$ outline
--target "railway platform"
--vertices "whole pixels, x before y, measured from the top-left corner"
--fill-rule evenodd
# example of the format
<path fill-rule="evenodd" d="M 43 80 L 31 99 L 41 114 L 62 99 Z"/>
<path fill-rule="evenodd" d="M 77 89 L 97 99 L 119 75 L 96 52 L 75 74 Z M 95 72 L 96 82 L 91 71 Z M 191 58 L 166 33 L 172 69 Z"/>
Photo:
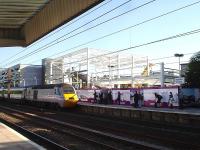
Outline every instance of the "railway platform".
<path fill-rule="evenodd" d="M 162 123 L 175 124 L 194 126 L 199 126 L 200 122 L 200 108 L 186 108 L 182 109 L 172 108 L 174 109 L 166 108 L 159 108 L 147 107 L 135 108 L 131 106 L 119 105 L 110 105 L 91 103 L 83 102 L 79 102 L 78 105 L 78 111 L 90 114 L 108 116 L 106 117 L 111 117 L 123 119 L 134 120 L 138 120 L 156 122 Z"/>
<path fill-rule="evenodd" d="M 12 129 L 2 123 L 0 123 L 0 149 L 3 150 L 23 150 L 21 149 L 26 150 L 44 150 L 44 148 L 40 146 L 28 139 Z"/>

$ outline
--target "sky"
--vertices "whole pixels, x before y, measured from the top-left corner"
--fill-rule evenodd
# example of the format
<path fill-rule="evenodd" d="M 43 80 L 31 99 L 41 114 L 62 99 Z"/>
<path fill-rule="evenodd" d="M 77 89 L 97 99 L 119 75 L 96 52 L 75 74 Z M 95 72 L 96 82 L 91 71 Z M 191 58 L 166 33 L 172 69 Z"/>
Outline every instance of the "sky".
<path fill-rule="evenodd" d="M 105 0 L 105 1 L 80 16 L 57 29 L 33 44 L 25 48 L 21 47 L 4 47 L 0 48 L 1 52 L 0 67 L 3 68 L 12 66 L 20 63 L 25 64 L 30 64 L 41 65 L 41 59 L 48 58 L 55 58 L 73 51 L 75 51 L 86 47 L 103 50 L 115 51 L 129 48 L 124 52 L 136 54 L 137 55 L 148 56 L 149 61 L 154 63 L 165 62 L 170 67 L 178 68 L 178 58 L 173 57 L 175 53 L 181 53 L 185 54 L 183 58 L 181 58 L 181 63 L 188 62 L 190 57 L 196 52 L 200 51 L 199 43 L 200 39 L 200 33 L 198 33 L 170 40 L 163 41 L 139 47 L 136 46 L 170 37 L 175 35 L 195 30 L 200 28 L 200 12 L 199 14 L 200 2 L 197 0 L 157 0 L 153 1 L 149 0 L 142 0 L 138 1 L 134 0 Z M 150 19 L 193 3 L 198 2 L 194 5 L 167 15 L 163 16 L 151 21 L 138 25 L 140 23 Z M 126 28 L 129 28 L 129 29 L 93 42 L 88 42 Z M 29 57 L 25 55 L 42 47 L 44 47 L 41 51 Z M 45 48 L 44 46 L 50 43 L 54 43 L 55 42 L 59 42 L 51 47 Z M 101 17 L 98 17 L 113 9 L 118 6 L 120 7 Z M 144 6 L 137 9 L 133 9 L 146 3 L 149 3 Z M 104 22 L 109 19 L 111 21 Z M 171 57 L 165 59 L 164 57 Z M 131 47 L 137 47 L 135 48 L 130 48 Z M 135 27 L 130 28 L 131 26 Z"/>

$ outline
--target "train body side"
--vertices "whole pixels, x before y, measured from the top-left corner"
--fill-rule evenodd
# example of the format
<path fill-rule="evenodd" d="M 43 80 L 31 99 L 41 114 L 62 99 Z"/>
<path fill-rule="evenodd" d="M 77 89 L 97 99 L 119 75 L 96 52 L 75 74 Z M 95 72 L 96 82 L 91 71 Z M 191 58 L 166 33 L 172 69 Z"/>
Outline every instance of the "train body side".
<path fill-rule="evenodd" d="M 23 99 L 24 88 L 12 88 L 14 89 L 10 89 L 10 93 L 9 94 L 7 89 L 2 89 L 0 93 L 1 93 L 0 96 L 1 98 L 10 99 L 17 99 L 18 100 Z"/>
<path fill-rule="evenodd" d="M 59 85 L 54 85 L 43 87 L 44 88 L 38 87 L 19 88 L 14 89 L 10 89 L 10 94 L 9 94 L 7 89 L 2 90 L 1 88 L 0 93 L 0 97 L 2 98 L 9 99 L 9 95 L 10 95 L 10 99 L 21 100 L 28 102 L 47 103 L 53 104 L 57 105 L 61 107 L 72 107 L 76 106 L 78 101 L 78 97 L 75 90 L 71 85 L 65 84 L 61 84 Z"/>
<path fill-rule="evenodd" d="M 56 88 L 46 89 L 37 89 L 27 88 L 25 92 L 25 99 L 31 101 L 46 102 L 51 103 L 55 103 L 59 105 L 60 107 L 64 107 L 64 97 L 60 94 L 59 96 L 55 91 Z"/>

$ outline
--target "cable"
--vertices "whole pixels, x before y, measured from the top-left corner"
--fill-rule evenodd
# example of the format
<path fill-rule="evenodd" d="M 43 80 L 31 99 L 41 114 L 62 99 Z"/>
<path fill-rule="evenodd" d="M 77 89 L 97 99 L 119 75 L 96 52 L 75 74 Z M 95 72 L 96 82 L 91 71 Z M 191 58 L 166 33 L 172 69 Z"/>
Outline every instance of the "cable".
<path fill-rule="evenodd" d="M 67 35 L 68 35 L 74 32 L 75 31 L 76 31 L 81 28 L 87 25 L 100 18 L 106 15 L 119 8 L 123 6 L 124 5 L 125 5 L 133 0 L 129 0 L 121 4 L 113 9 L 108 11 L 105 13 L 90 21 L 86 23 L 75 29 L 60 37 L 55 40 L 58 40 L 66 36 Z M 49 43 L 45 45 L 46 47 Z"/>
<path fill-rule="evenodd" d="M 32 45 L 36 45 L 35 44 L 42 41 L 43 40 L 44 40 L 53 35 L 67 27 L 71 25 L 72 24 L 73 24 L 83 18 L 87 16 L 93 12 L 97 10 L 105 5 L 106 5 L 112 1 L 113 0 L 110 0 L 105 3 L 101 5 L 95 9 L 84 15 L 80 17 L 77 17 L 79 18 L 70 23 L 65 26 L 64 26 L 61 28 L 57 30 L 48 36 L 47 36 L 43 38 L 39 41 L 37 41 Z"/>
<path fill-rule="evenodd" d="M 13 63 L 17 61 L 32 55 L 38 53 L 40 51 L 45 50 L 45 49 L 50 47 L 63 41 L 66 40 L 66 39 L 59 41 L 56 42 L 57 38 L 54 42 L 55 42 L 57 43 L 53 43 L 49 45 L 49 43 L 45 45 L 46 46 L 48 47 L 41 47 L 38 49 L 27 54 L 26 55 L 12 61 L 7 64 L 6 63 L 6 67 L 9 63 Z M 94 26 L 82 31 L 67 38 L 68 39 L 80 34 L 89 30 L 96 27 L 109 21 L 111 21 L 111 20 L 116 18 L 116 16 L 112 18 L 107 20 L 106 22 L 103 22 L 99 24 Z M 136 7 L 135 9 L 137 9 Z"/>
<path fill-rule="evenodd" d="M 169 58 L 173 58 L 175 56 L 167 56 L 169 57 L 164 57 L 152 59 L 148 59 L 150 60 L 148 61 L 157 60 Z M 195 52 L 191 53 L 186 53 L 183 55 L 189 55 L 197 53 Z"/>
<path fill-rule="evenodd" d="M 181 10 L 192 6 L 200 3 L 200 1 L 198 1 L 193 3 L 192 3 L 188 5 L 186 5 L 177 9 L 173 10 L 168 12 L 152 18 L 146 20 L 131 26 L 120 30 L 114 32 L 103 36 L 93 40 L 81 44 L 66 50 L 62 51 L 58 53 L 56 53 L 52 55 L 51 55 L 47 57 L 52 57 L 52 56 L 61 54 L 67 51 L 77 48 L 81 46 L 88 45 L 86 44 L 92 43 L 94 42 L 105 38 L 119 33 L 130 29 L 141 25 L 152 21 L 168 15 L 176 12 Z M 36 61 L 38 61 L 37 59 Z"/>
<path fill-rule="evenodd" d="M 169 63 L 164 63 L 167 64 L 178 64 L 180 62 L 171 62 Z M 190 61 L 180 61 L 183 63 L 188 63 Z"/>
<path fill-rule="evenodd" d="M 111 52 L 104 54 L 88 58 L 89 59 L 83 59 L 81 60 L 68 63 L 66 64 L 70 64 L 79 62 L 92 59 L 108 55 L 117 53 L 128 50 L 137 48 L 150 45 L 153 44 L 166 41 L 182 37 L 187 36 L 198 33 L 200 33 L 200 27 L 199 29 L 193 30 L 188 32 L 182 33 L 168 37 L 161 39 L 157 40 L 142 44 L 126 48 L 122 49 L 112 52 Z"/>
<path fill-rule="evenodd" d="M 160 42 L 166 41 L 168 40 L 175 39 L 181 37 L 190 35 L 195 34 L 200 32 L 200 29 L 195 29 L 197 30 L 194 30 L 187 32 L 179 34 L 165 38 L 158 40 L 146 43 L 139 45 L 138 45 L 131 47 L 123 49 L 117 51 L 111 52 L 104 54 L 88 58 L 89 59 L 88 60 L 104 56 L 112 54 L 117 53 L 131 49 L 137 48 L 153 44 Z M 87 59 L 83 59 L 81 60 L 68 63 L 65 64 L 71 64 L 87 60 Z M 194 54 L 192 53 L 186 53 L 185 55 Z M 172 58 L 170 57 L 163 57 L 166 58 Z M 157 60 L 155 59 L 149 59 L 152 60 Z M 162 59 L 164 58 L 160 58 L 158 59 Z"/>
<path fill-rule="evenodd" d="M 124 5 L 125 5 L 133 0 L 129 0 L 125 2 L 114 8 L 110 10 L 105 13 L 104 13 L 101 15 L 86 23 L 76 28 L 62 36 L 53 41 L 50 42 L 44 45 L 38 49 L 34 50 L 37 51 L 41 49 L 45 48 L 49 45 L 53 46 L 54 45 L 53 42 L 56 42 L 55 44 L 57 44 L 57 42 L 56 41 L 60 39 L 61 39 L 67 35 L 68 35 L 76 31 L 89 24 L 106 15 L 119 8 L 123 6 Z M 19 52 L 18 54 L 22 52 L 24 51 Z M 75 22 L 78 21 L 77 19 Z"/>
<path fill-rule="evenodd" d="M 65 26 L 62 27 L 51 34 L 50 34 L 39 40 L 35 42 L 29 46 L 25 49 L 23 49 L 23 50 L 19 52 L 14 55 L 13 55 L 10 57 L 1 62 L 0 63 L 3 63 L 7 60 L 9 60 L 24 52 L 38 43 L 46 39 L 59 32 L 65 28 L 73 24 L 78 21 L 81 21 L 79 20 L 87 16 L 93 12 L 106 5 L 112 1 L 113 0 L 110 0 L 105 3 L 101 5 L 95 9 L 89 12 L 84 15 L 77 18 L 77 19 L 70 23 Z"/>
<path fill-rule="evenodd" d="M 92 29 L 98 26 L 108 22 L 112 20 L 122 16 L 130 12 L 140 8 L 149 4 L 157 0 L 153 0 L 151 1 L 150 1 L 146 3 L 132 9 L 121 14 L 107 20 L 100 23 L 96 25 L 86 29 L 73 35 L 66 38 L 55 43 L 51 44 L 48 46 L 44 48 L 43 49 L 43 46 L 41 50 L 40 48 L 27 54 L 26 55 L 12 61 L 5 65 L 6 66 L 9 64 L 11 64 L 17 61 L 28 57 L 29 56 L 34 55 L 32 54 L 38 53 L 38 52 L 50 47 L 63 41 L 78 35 L 82 33 Z"/>

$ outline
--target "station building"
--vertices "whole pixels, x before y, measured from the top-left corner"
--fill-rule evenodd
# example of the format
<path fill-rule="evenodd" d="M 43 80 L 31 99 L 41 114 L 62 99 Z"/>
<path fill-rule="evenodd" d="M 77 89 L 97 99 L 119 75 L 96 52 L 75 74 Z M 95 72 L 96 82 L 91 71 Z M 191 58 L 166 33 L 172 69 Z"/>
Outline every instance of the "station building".
<path fill-rule="evenodd" d="M 42 66 L 40 65 L 32 65 L 18 64 L 9 68 L 3 69 L 0 72 L 0 82 L 1 86 L 6 87 L 8 82 L 12 83 L 11 84 L 11 87 L 22 87 L 36 85 L 41 85 L 42 73 Z"/>

